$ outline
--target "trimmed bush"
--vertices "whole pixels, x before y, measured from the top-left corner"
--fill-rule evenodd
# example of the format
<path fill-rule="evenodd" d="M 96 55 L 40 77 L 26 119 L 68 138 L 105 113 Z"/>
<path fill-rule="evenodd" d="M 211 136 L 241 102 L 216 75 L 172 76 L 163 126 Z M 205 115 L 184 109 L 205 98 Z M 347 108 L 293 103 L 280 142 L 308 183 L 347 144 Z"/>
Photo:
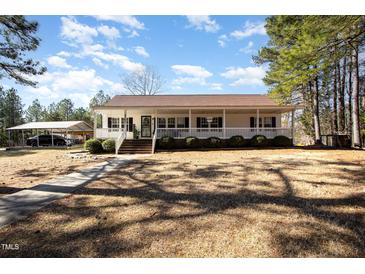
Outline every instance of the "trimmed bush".
<path fill-rule="evenodd" d="M 84 149 L 88 151 L 93 154 L 100 153 L 104 150 L 103 149 L 101 141 L 97 139 L 90 139 L 86 141 L 84 145 Z"/>
<path fill-rule="evenodd" d="M 205 145 L 206 147 L 213 148 L 221 147 L 222 145 L 222 140 L 220 138 L 216 137 L 210 137 L 206 140 Z"/>
<path fill-rule="evenodd" d="M 256 135 L 252 137 L 250 141 L 250 145 L 256 147 L 264 147 L 268 145 L 268 141 L 266 137 L 263 135 Z"/>
<path fill-rule="evenodd" d="M 104 151 L 109 152 L 115 152 L 115 140 L 113 139 L 107 139 L 102 142 L 102 147 Z"/>
<path fill-rule="evenodd" d="M 170 149 L 174 147 L 175 143 L 175 139 L 172 137 L 168 136 L 164 136 L 160 138 L 158 142 L 160 148 L 165 149 Z"/>
<path fill-rule="evenodd" d="M 273 145 L 277 147 L 287 147 L 292 146 L 292 142 L 288 137 L 284 136 L 279 135 L 281 136 L 276 136 L 272 141 Z"/>
<path fill-rule="evenodd" d="M 245 145 L 245 140 L 243 136 L 239 135 L 235 135 L 228 139 L 228 145 L 231 147 L 241 147 Z"/>
<path fill-rule="evenodd" d="M 199 148 L 201 145 L 201 143 L 199 139 L 195 137 L 191 136 L 184 138 L 185 142 L 185 146 L 188 148 Z"/>

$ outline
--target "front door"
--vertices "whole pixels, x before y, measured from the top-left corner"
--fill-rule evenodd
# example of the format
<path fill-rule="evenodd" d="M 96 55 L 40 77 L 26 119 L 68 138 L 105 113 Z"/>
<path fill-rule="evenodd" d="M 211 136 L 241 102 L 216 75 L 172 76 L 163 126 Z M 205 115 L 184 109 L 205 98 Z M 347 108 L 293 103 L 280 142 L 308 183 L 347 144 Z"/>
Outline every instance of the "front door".
<path fill-rule="evenodd" d="M 151 137 L 151 116 L 141 116 L 141 136 L 142 138 Z"/>

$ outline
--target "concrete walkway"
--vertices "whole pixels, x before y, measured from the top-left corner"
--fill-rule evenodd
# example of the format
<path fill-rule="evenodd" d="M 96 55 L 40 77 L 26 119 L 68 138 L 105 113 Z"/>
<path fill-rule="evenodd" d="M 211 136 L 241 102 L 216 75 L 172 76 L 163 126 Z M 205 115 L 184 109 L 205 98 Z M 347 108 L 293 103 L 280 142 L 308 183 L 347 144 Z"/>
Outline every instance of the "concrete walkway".
<path fill-rule="evenodd" d="M 56 200 L 64 197 L 68 195 L 78 188 L 94 180 L 98 179 L 113 169 L 132 160 L 145 155 L 124 155 L 105 162 L 100 163 L 90 168 L 86 168 L 81 171 L 72 173 L 52 180 L 48 182 L 39 184 L 31 188 L 0 197 L 0 227 L 24 218 L 43 207 Z"/>

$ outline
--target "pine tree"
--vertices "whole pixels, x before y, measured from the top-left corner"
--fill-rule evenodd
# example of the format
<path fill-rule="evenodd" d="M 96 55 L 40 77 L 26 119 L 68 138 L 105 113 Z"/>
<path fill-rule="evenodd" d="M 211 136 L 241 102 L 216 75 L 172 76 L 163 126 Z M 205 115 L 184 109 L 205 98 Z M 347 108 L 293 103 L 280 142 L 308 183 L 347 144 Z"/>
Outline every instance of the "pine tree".
<path fill-rule="evenodd" d="M 18 83 L 25 85 L 35 86 L 37 82 L 28 77 L 42 74 L 46 71 L 46 67 L 41 67 L 39 61 L 35 61 L 29 58 L 26 58 L 26 53 L 36 50 L 39 47 L 40 39 L 34 35 L 38 29 L 38 23 L 34 21 L 28 22 L 24 16 L 8 16 L 2 15 L 0 18 L 0 79 L 6 77 L 14 80 Z"/>

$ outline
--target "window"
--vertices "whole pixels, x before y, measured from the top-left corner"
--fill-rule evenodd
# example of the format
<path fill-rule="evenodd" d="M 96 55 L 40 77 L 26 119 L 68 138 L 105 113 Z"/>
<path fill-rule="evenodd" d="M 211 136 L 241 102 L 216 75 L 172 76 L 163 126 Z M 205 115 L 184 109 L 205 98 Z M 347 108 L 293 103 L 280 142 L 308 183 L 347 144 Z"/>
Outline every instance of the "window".
<path fill-rule="evenodd" d="M 168 118 L 168 128 L 175 128 L 175 119 L 173 116 L 172 118 Z"/>
<path fill-rule="evenodd" d="M 210 125 L 211 128 L 218 128 L 219 126 L 219 121 L 218 117 L 213 117 L 212 121 Z"/>
<path fill-rule="evenodd" d="M 117 118 L 109 117 L 108 120 L 108 128 L 119 128 L 119 118 Z"/>
<path fill-rule="evenodd" d="M 157 120 L 157 124 L 158 128 L 166 128 L 166 119 L 164 118 L 158 118 Z"/>
<path fill-rule="evenodd" d="M 272 117 L 264 117 L 264 127 L 267 128 L 271 128 L 272 126 Z"/>
<path fill-rule="evenodd" d="M 208 122 L 206 117 L 201 117 L 200 120 L 200 127 L 203 128 L 208 128 L 209 126 Z"/>
<path fill-rule="evenodd" d="M 256 128 L 257 126 L 256 127 L 257 121 L 257 117 L 250 117 L 250 127 L 252 128 Z M 262 127 L 262 119 L 260 116 L 259 121 L 259 127 Z"/>
<path fill-rule="evenodd" d="M 187 117 L 178 117 L 177 120 L 177 128 L 188 128 L 189 126 L 189 118 Z"/>

